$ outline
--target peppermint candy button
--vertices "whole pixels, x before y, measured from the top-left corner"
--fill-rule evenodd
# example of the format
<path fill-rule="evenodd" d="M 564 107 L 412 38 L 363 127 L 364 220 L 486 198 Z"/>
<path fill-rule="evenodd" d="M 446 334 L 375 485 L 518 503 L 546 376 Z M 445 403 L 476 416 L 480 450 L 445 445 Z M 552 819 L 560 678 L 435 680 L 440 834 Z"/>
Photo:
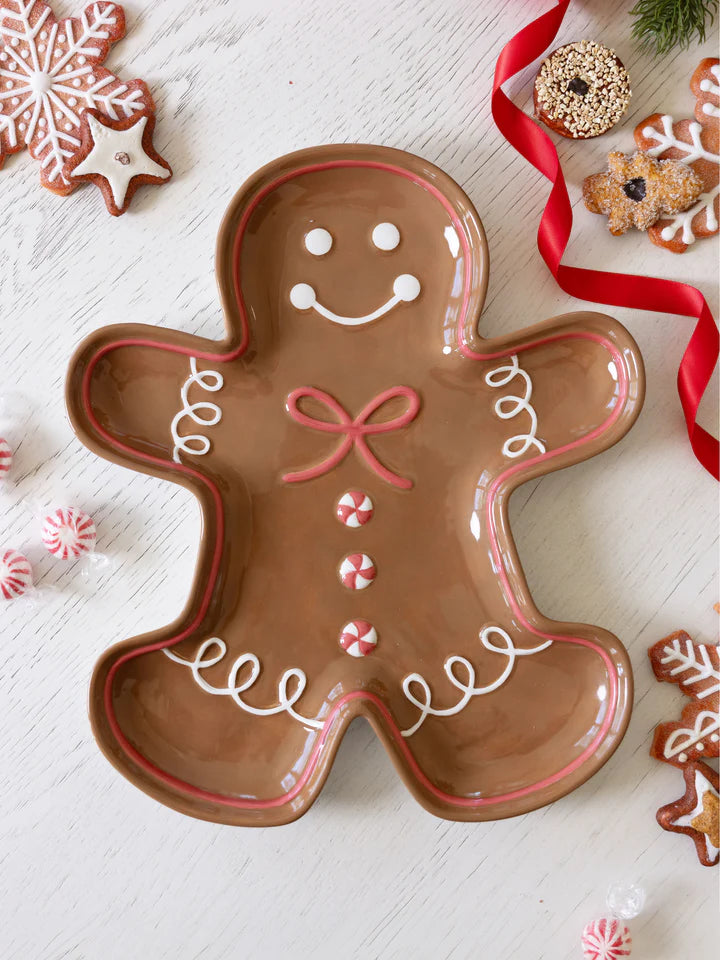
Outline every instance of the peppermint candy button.
<path fill-rule="evenodd" d="M 96 534 L 96 527 L 91 517 L 83 511 L 75 508 L 59 508 L 44 518 L 41 533 L 42 542 L 50 554 L 61 559 L 76 558 L 83 554 L 92 552 L 95 548 Z"/>
<path fill-rule="evenodd" d="M 374 650 L 378 641 L 378 636 L 374 627 L 367 621 L 358 619 L 349 622 L 342 629 L 339 639 L 340 646 L 350 655 L 357 658 L 366 656 Z"/>
<path fill-rule="evenodd" d="M 584 929 L 582 936 L 581 943 L 585 960 L 620 960 L 631 955 L 631 936 L 628 928 L 617 919 L 606 917 L 589 923 Z"/>
<path fill-rule="evenodd" d="M 340 580 L 345 587 L 352 590 L 361 590 L 366 588 L 374 581 L 377 571 L 374 562 L 367 554 L 354 553 L 346 556 L 341 563 L 339 569 Z"/>
<path fill-rule="evenodd" d="M 12 463 L 12 451 L 8 443 L 4 438 L 0 437 L 0 478 L 3 478 L 7 474 L 11 467 Z"/>
<path fill-rule="evenodd" d="M 29 562 L 25 556 L 13 549 L 7 549 L 0 556 L 0 596 L 6 600 L 15 599 L 25 594 L 33 586 L 32 570 Z"/>
<path fill-rule="evenodd" d="M 345 525 L 352 528 L 357 528 L 364 525 L 372 518 L 374 510 L 373 502 L 369 496 L 361 491 L 352 490 L 347 492 L 339 499 L 336 509 L 336 517 Z"/>

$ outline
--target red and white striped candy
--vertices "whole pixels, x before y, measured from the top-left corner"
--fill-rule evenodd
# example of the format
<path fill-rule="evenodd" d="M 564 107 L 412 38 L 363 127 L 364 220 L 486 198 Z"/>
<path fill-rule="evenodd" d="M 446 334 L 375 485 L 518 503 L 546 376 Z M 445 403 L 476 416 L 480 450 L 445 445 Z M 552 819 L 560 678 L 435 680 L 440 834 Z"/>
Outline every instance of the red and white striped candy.
<path fill-rule="evenodd" d="M 33 585 L 32 570 L 29 562 L 25 556 L 13 549 L 7 549 L 0 556 L 0 596 L 7 601 L 24 595 Z"/>
<path fill-rule="evenodd" d="M 378 641 L 378 636 L 374 627 L 367 621 L 358 619 L 349 622 L 343 627 L 339 640 L 341 647 L 350 655 L 357 658 L 366 656 L 374 650 Z"/>
<path fill-rule="evenodd" d="M 367 554 L 355 553 L 346 556 L 341 563 L 339 569 L 339 574 L 341 581 L 346 588 L 353 590 L 365 589 L 374 581 L 377 571 L 373 561 Z"/>
<path fill-rule="evenodd" d="M 628 928 L 617 919 L 608 917 L 593 921 L 586 926 L 583 932 L 581 941 L 584 960 L 618 960 L 630 956 L 632 940 Z"/>
<path fill-rule="evenodd" d="M 53 555 L 61 559 L 76 558 L 94 549 L 96 538 L 96 527 L 91 517 L 83 511 L 75 508 L 59 508 L 44 518 L 42 525 L 41 538 L 47 550 Z"/>
<path fill-rule="evenodd" d="M 352 528 L 357 528 L 364 525 L 372 518 L 374 510 L 373 503 L 370 497 L 361 491 L 352 490 L 345 493 L 338 501 L 336 511 L 337 518 L 345 525 Z"/>
<path fill-rule="evenodd" d="M 4 477 L 11 468 L 13 456 L 10 446 L 4 438 L 0 437 L 0 478 Z"/>

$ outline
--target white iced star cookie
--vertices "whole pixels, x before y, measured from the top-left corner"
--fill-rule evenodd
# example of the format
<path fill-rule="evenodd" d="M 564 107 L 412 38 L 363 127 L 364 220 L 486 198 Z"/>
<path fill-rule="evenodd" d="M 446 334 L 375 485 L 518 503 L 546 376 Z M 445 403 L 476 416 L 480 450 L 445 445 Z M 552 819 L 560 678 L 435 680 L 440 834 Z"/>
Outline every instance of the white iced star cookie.
<path fill-rule="evenodd" d="M 102 193 L 109 211 L 114 216 L 119 216 L 127 210 L 136 189 L 143 184 L 165 182 L 173 176 L 170 166 L 155 150 L 152 144 L 155 117 L 147 111 L 132 117 L 113 121 L 100 116 L 97 111 L 86 111 L 83 116 L 82 147 L 65 168 L 66 175 L 73 180 L 87 180 L 96 183 Z"/>

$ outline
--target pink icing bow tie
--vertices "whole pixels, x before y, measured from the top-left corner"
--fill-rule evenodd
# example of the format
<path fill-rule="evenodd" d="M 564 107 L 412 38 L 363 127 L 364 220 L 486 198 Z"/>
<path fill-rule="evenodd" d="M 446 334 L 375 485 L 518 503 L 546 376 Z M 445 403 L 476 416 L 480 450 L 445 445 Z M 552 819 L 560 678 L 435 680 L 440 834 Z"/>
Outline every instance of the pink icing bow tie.
<path fill-rule="evenodd" d="M 354 446 L 369 467 L 388 483 L 403 489 L 412 488 L 412 481 L 398 476 L 383 465 L 367 445 L 366 436 L 387 433 L 406 427 L 416 416 L 420 407 L 420 399 L 417 393 L 409 387 L 398 386 L 382 392 L 367 404 L 353 420 L 337 400 L 327 393 L 314 387 L 300 387 L 289 394 L 286 405 L 287 411 L 297 423 L 318 431 L 342 435 L 342 441 L 331 455 L 321 463 L 310 468 L 285 474 L 283 480 L 290 483 L 316 478 L 328 472 L 340 463 Z M 405 412 L 391 419 L 376 423 L 367 423 L 368 419 L 386 403 L 399 396 L 407 400 L 408 406 Z M 298 402 L 304 398 L 312 398 L 327 408 L 338 420 L 332 421 L 318 419 L 299 410 Z"/>

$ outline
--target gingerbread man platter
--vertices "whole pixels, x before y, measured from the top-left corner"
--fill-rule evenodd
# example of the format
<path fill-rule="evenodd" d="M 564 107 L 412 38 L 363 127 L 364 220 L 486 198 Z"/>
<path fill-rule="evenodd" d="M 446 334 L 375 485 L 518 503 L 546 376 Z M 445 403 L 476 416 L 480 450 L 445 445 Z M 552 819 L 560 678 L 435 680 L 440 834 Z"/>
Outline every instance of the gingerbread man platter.
<path fill-rule="evenodd" d="M 453 820 L 490 820 L 524 813 L 566 795 L 598 770 L 618 745 L 629 721 L 633 682 L 627 654 L 617 639 L 599 627 L 548 620 L 532 602 L 509 529 L 508 498 L 521 483 L 593 456 L 617 442 L 636 420 L 644 397 L 643 361 L 625 329 L 606 315 L 586 312 L 562 315 L 504 337 L 482 340 L 477 329 L 488 280 L 488 250 L 480 218 L 458 185 L 430 163 L 400 151 L 375 146 L 339 145 L 309 149 L 280 158 L 252 176 L 233 199 L 218 234 L 216 269 L 226 328 L 222 342 L 134 323 L 105 327 L 81 344 L 68 371 L 67 402 L 74 429 L 86 446 L 108 460 L 188 487 L 198 498 L 204 526 L 191 596 L 176 623 L 111 647 L 96 665 L 91 688 L 91 719 L 100 748 L 125 776 L 155 798 L 187 814 L 222 823 L 265 826 L 289 822 L 305 812 L 320 792 L 346 728 L 358 716 L 370 722 L 411 792 L 431 813 Z"/>

